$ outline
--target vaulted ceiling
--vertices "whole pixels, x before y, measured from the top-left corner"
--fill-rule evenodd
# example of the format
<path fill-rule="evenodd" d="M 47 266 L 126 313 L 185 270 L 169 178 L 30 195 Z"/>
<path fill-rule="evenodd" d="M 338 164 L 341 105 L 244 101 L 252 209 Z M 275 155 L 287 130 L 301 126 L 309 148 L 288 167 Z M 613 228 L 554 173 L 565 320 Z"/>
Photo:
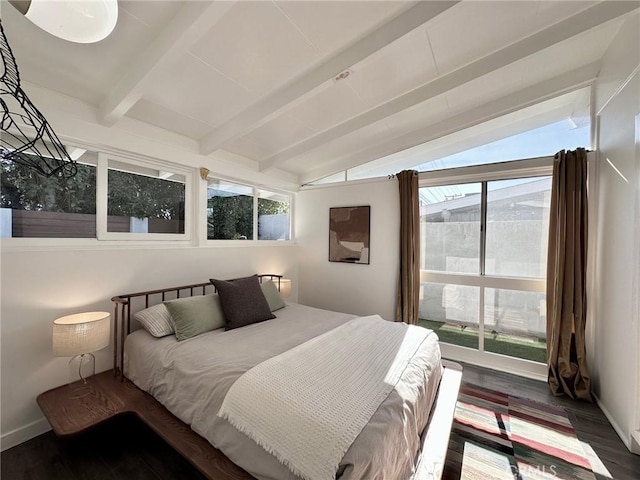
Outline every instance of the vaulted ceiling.
<path fill-rule="evenodd" d="M 599 72 L 599 62 L 626 15 L 638 9 L 638 2 L 537 1 L 463 1 L 459 2 L 341 1 L 121 1 L 117 27 L 108 38 L 95 44 L 75 44 L 53 37 L 34 26 L 9 5 L 2 6 L 2 20 L 24 81 L 81 100 L 97 108 L 99 122 L 112 128 L 126 116 L 196 140 L 203 156 L 226 152 L 249 159 L 262 172 L 284 171 L 295 175 L 301 184 L 390 155 L 590 84 Z M 588 115 L 588 104 L 581 95 L 571 95 L 553 105 L 556 117 Z"/>

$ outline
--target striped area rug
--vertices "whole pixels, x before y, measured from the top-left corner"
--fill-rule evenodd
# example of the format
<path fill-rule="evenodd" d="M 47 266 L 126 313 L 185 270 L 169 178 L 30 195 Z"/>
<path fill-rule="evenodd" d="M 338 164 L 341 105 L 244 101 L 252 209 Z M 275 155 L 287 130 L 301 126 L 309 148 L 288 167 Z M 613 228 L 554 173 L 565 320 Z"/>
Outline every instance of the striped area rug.
<path fill-rule="evenodd" d="M 448 480 L 531 480 L 549 479 L 595 480 L 590 462 L 564 410 L 507 394 L 463 384 L 458 400 L 443 479 Z"/>

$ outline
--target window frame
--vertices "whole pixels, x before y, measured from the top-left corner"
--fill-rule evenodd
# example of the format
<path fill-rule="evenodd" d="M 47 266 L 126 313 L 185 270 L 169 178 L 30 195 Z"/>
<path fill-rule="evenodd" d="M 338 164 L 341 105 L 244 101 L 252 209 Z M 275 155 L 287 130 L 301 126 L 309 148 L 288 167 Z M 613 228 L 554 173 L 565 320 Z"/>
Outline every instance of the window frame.
<path fill-rule="evenodd" d="M 294 196 L 292 192 L 255 184 L 219 175 L 207 175 L 202 194 L 203 198 L 201 202 L 203 206 L 202 211 L 198 213 L 199 219 L 203 216 L 207 215 L 207 205 L 208 197 L 207 192 L 210 180 L 216 180 L 234 184 L 240 186 L 247 187 L 252 189 L 253 210 L 253 238 L 244 240 L 242 239 L 209 239 L 207 231 L 206 221 L 201 222 L 201 237 L 206 245 L 215 246 L 263 246 L 290 245 L 295 243 L 294 228 Z M 286 196 L 289 200 L 289 240 L 262 240 L 258 239 L 258 207 L 259 191 L 265 191 Z"/>
<path fill-rule="evenodd" d="M 1 239 L 2 251 L 53 250 L 72 248 L 77 249 L 111 248 L 115 246 L 158 247 L 194 245 L 194 231 L 196 184 L 196 168 L 129 152 L 117 152 L 87 143 L 63 140 L 68 147 L 81 148 L 96 154 L 97 159 L 93 162 L 79 161 L 96 168 L 96 233 L 93 238 L 81 237 L 14 237 Z M 173 172 L 185 176 L 185 234 L 147 234 L 119 232 L 106 232 L 107 226 L 108 159 L 135 166 Z"/>
<path fill-rule="evenodd" d="M 551 156 L 497 163 L 425 172 L 419 174 L 419 188 L 453 185 L 468 183 L 480 183 L 482 187 L 480 203 L 481 209 L 479 273 L 475 274 L 463 273 L 452 273 L 430 270 L 420 270 L 420 282 L 458 285 L 479 287 L 478 338 L 478 350 L 452 344 L 444 344 L 443 352 L 459 360 L 472 362 L 483 366 L 503 368 L 506 361 L 512 370 L 537 377 L 545 374 L 546 368 L 544 364 L 521 358 L 507 356 L 484 350 L 485 330 L 485 289 L 490 288 L 523 291 L 538 293 L 546 293 L 546 278 L 532 278 L 503 275 L 485 275 L 487 220 L 487 183 L 493 181 L 546 176 L 552 176 L 554 156 Z"/>
<path fill-rule="evenodd" d="M 39 248 L 43 246 L 51 246 L 58 247 L 71 246 L 94 245 L 97 240 L 97 233 L 92 237 L 85 237 L 81 236 L 69 237 L 44 237 L 40 236 L 26 237 L 0 237 L 0 244 L 3 250 L 15 250 L 27 249 L 33 247 Z M 95 160 L 88 162 L 86 158 L 76 163 L 95 168 L 96 184 L 93 184 L 93 188 L 97 188 L 98 163 L 97 158 L 99 153 L 95 149 L 82 147 L 76 147 L 91 151 L 95 154 Z M 97 224 L 97 200 L 96 203 L 96 212 L 93 214 L 96 218 L 96 226 Z"/>
<path fill-rule="evenodd" d="M 101 152 L 99 152 L 96 179 L 96 224 L 97 230 L 96 234 L 99 241 L 119 240 L 126 241 L 165 241 L 187 243 L 191 241 L 192 223 L 194 217 L 193 186 L 194 171 L 190 168 L 155 160 L 151 161 L 130 156 L 123 156 Z M 122 163 L 145 168 L 157 169 L 185 176 L 185 206 L 184 233 L 167 234 L 163 233 L 142 233 L 120 232 L 109 232 L 107 227 L 108 213 L 108 173 L 110 161 Z"/>
<path fill-rule="evenodd" d="M 60 137 L 65 145 L 93 152 L 98 158 L 93 162 L 83 162 L 96 167 L 96 237 L 13 237 L 0 238 L 0 247 L 2 252 L 17 251 L 38 251 L 74 249 L 107 249 L 124 246 L 134 248 L 201 247 L 209 248 L 214 247 L 288 246 L 295 245 L 295 190 L 284 189 L 226 176 L 212 171 L 207 179 L 202 178 L 201 169 L 193 165 L 180 164 L 134 152 L 107 147 L 90 142 Z M 100 173 L 99 158 L 110 158 L 116 161 L 153 169 L 174 172 L 185 176 L 185 234 L 135 234 L 123 232 L 106 232 L 107 195 L 108 189 L 106 171 L 107 167 L 103 166 Z M 206 222 L 197 221 L 201 216 L 206 214 L 207 181 L 209 177 L 249 186 L 254 189 L 263 190 L 285 195 L 289 198 L 290 206 L 289 240 L 257 240 L 257 230 L 255 234 L 256 240 L 208 240 Z M 254 209 L 256 215 L 255 228 L 257 229 L 257 204 Z M 100 227 L 100 216 L 104 218 Z M 258 199 L 254 194 L 254 203 Z"/>

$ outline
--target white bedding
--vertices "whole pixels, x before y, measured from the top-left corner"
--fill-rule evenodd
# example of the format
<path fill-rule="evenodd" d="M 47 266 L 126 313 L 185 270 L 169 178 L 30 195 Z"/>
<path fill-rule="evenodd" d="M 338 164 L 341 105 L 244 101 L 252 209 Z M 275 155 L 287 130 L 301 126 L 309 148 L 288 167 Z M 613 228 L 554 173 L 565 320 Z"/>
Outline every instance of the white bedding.
<path fill-rule="evenodd" d="M 141 389 L 149 392 L 173 413 L 227 455 L 233 461 L 259 479 L 290 480 L 298 478 L 274 457 L 217 415 L 228 390 L 243 373 L 262 362 L 345 323 L 354 316 L 292 304 L 276 312 L 276 319 L 229 331 L 217 330 L 178 343 L 173 336 L 157 339 L 140 330 L 128 336 L 125 346 L 125 373 Z M 429 335 L 407 367 L 393 390 L 383 402 L 343 457 L 336 477 L 342 480 L 407 478 L 411 474 L 419 444 L 419 437 L 426 424 L 441 374 L 440 353 L 435 335 Z"/>

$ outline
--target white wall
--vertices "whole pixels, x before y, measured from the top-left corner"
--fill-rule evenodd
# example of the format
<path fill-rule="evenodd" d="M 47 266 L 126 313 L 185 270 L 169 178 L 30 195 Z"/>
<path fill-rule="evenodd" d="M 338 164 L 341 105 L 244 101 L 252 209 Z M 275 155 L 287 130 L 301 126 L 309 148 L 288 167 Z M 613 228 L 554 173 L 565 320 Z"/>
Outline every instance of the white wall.
<path fill-rule="evenodd" d="M 316 307 L 362 315 L 378 314 L 389 320 L 394 320 L 396 286 L 399 264 L 399 197 L 397 179 L 313 188 L 299 192 L 296 198 L 296 229 L 299 259 L 299 302 Z M 328 262 L 329 207 L 371 205 L 370 265 Z"/>
<path fill-rule="evenodd" d="M 639 162 L 636 118 L 640 113 L 640 80 L 638 70 L 640 64 L 639 17 L 638 13 L 626 20 L 603 58 L 602 68 L 596 86 L 596 105 L 599 122 L 597 167 L 594 171 L 597 201 L 595 221 L 592 225 L 596 230 L 594 249 L 595 263 L 593 274 L 593 290 L 588 300 L 592 313 L 594 350 L 590 365 L 594 384 L 594 391 L 601 407 L 627 446 L 633 445 L 631 439 L 640 406 L 638 395 L 640 371 L 638 313 L 637 309 L 640 248 L 640 237 L 633 218 L 638 219 Z"/>
<path fill-rule="evenodd" d="M 295 301 L 297 293 L 297 249 L 295 245 L 249 247 L 245 246 L 221 247 L 175 245 L 163 247 L 134 247 L 127 245 L 94 247 L 90 246 L 15 249 L 16 242 L 3 241 L 0 261 L 1 401 L 0 431 L 3 450 L 50 429 L 36 403 L 38 393 L 69 382 L 70 374 L 66 358 L 54 358 L 51 353 L 52 321 L 59 316 L 89 310 L 104 310 L 112 312 L 111 297 L 118 294 L 206 281 L 211 277 L 226 278 L 255 273 L 283 273 L 293 280 L 291 300 Z M 297 190 L 297 181 L 288 173 L 276 171 L 267 175 L 258 171 L 256 162 L 232 155 L 200 156 L 196 141 L 125 117 L 110 129 L 97 122 L 98 115 L 95 107 L 25 82 L 27 93 L 65 142 L 118 153 L 140 155 L 165 161 L 173 161 L 193 168 L 206 167 L 215 175 L 288 190 Z M 97 354 L 97 370 L 101 371 L 112 367 L 111 347 Z"/>
<path fill-rule="evenodd" d="M 3 251 L 1 255 L 1 299 L 0 317 L 1 339 L 1 406 L 2 450 L 50 429 L 36 402 L 36 396 L 49 389 L 67 383 L 70 377 L 67 358 L 55 358 L 51 351 L 52 322 L 57 317 L 73 313 L 96 310 L 113 312 L 110 297 L 120 294 L 201 282 L 205 282 L 210 278 L 229 278 L 255 273 L 284 273 L 293 280 L 292 300 L 296 298 L 297 273 L 296 256 L 297 247 L 291 245 L 263 247 L 224 247 L 122 248 L 75 250 L 43 250 Z M 103 371 L 112 367 L 112 346 L 97 353 L 97 371 Z"/>

